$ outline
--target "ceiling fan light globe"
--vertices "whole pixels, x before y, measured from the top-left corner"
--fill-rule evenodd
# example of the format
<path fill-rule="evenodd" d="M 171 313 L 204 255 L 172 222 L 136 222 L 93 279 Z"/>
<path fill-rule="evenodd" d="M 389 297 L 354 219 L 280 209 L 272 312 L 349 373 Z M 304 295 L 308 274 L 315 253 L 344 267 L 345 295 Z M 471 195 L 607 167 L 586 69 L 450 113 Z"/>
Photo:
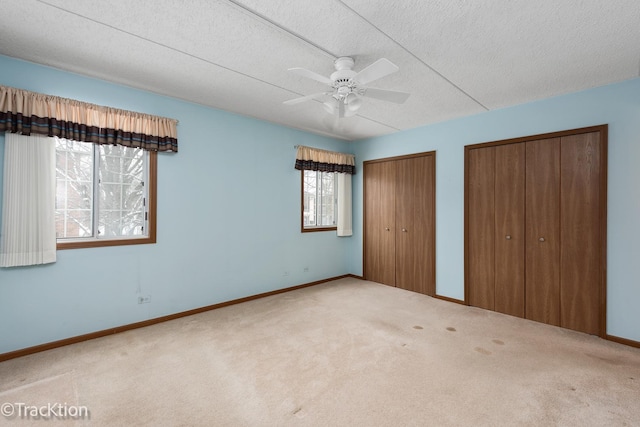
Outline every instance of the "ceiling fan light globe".
<path fill-rule="evenodd" d="M 354 113 L 360 108 L 362 104 L 362 100 L 358 97 L 355 95 L 350 95 L 347 99 L 346 106 L 346 110 L 349 111 L 354 112 Z"/>
<path fill-rule="evenodd" d="M 323 107 L 327 113 L 331 114 L 335 114 L 337 103 L 337 101 L 333 98 L 323 103 Z"/>

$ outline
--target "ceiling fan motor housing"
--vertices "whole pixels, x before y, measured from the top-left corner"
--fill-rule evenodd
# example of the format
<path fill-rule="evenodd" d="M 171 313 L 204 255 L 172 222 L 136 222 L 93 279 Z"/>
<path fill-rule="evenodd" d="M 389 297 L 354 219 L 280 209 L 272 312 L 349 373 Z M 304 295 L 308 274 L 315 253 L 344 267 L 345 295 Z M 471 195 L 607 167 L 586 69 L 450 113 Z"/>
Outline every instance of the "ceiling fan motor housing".
<path fill-rule="evenodd" d="M 352 70 L 355 62 L 352 57 L 339 57 L 334 62 L 335 72 L 331 74 L 330 78 L 333 82 L 332 86 L 335 90 L 333 95 L 337 100 L 341 100 L 344 102 L 349 95 L 355 92 L 356 84 L 352 79 L 357 73 Z"/>
<path fill-rule="evenodd" d="M 350 57 L 338 57 L 334 62 L 334 66 L 336 70 L 352 70 L 353 67 L 355 63 L 354 59 Z"/>

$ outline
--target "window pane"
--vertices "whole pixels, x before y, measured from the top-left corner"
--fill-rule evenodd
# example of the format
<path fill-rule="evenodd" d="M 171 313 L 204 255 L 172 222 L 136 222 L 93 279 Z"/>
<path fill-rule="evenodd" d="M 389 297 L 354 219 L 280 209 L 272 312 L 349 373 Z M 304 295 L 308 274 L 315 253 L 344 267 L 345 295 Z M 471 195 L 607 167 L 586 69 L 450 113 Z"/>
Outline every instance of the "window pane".
<path fill-rule="evenodd" d="M 335 226 L 336 203 L 336 174 L 331 172 L 324 172 L 310 171 L 304 170 L 303 192 L 303 227 L 307 228 L 320 227 L 331 227 Z"/>
<path fill-rule="evenodd" d="M 335 225 L 334 216 L 334 208 L 335 204 L 334 193 L 334 181 L 335 173 L 331 173 L 321 172 L 321 178 L 322 182 L 321 191 L 319 195 L 322 207 L 321 210 L 321 221 L 320 225 L 327 226 L 331 226 Z"/>
<path fill-rule="evenodd" d="M 65 227 L 66 233 L 66 237 L 88 237 L 92 235 L 91 227 L 92 219 L 92 213 L 90 209 L 88 210 L 70 210 L 66 211 L 66 219 L 67 221 Z"/>
<path fill-rule="evenodd" d="M 56 143 L 56 209 L 55 214 L 57 238 L 75 238 L 92 236 L 93 173 L 93 157 L 92 144 L 81 143 L 62 139 L 58 139 Z"/>
<path fill-rule="evenodd" d="M 98 227 L 99 237 L 112 238 L 116 237 L 144 235 L 145 209 L 144 203 L 145 197 L 144 176 L 145 170 L 144 157 L 144 151 L 140 149 L 118 146 L 100 146 L 100 162 L 99 173 L 100 185 Z"/>
<path fill-rule="evenodd" d="M 317 190 L 316 192 L 317 184 L 317 172 L 313 171 L 304 170 L 304 181 L 303 198 L 304 202 L 303 213 L 303 222 L 304 226 L 315 226 L 316 224 Z"/>

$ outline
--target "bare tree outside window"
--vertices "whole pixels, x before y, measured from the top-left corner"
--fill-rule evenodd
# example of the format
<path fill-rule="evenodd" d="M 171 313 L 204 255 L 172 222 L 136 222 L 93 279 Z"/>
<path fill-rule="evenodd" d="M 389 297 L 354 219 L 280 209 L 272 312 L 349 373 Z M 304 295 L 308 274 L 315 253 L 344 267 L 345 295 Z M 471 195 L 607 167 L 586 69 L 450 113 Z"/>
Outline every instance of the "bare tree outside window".
<path fill-rule="evenodd" d="M 113 145 L 98 145 L 62 139 L 57 139 L 56 146 L 56 231 L 58 239 L 114 239 L 147 235 L 145 228 L 148 219 L 146 178 L 149 174 L 147 163 L 148 154 L 142 149 Z"/>
<path fill-rule="evenodd" d="M 100 237 L 114 237 L 142 235 L 144 230 L 145 215 L 144 162 L 143 150 L 120 146 L 99 146 L 100 159 L 99 168 L 99 189 L 100 193 L 99 206 L 98 232 Z"/>
<path fill-rule="evenodd" d="M 76 238 L 92 236 L 93 222 L 93 193 L 94 181 L 93 172 L 94 154 L 92 145 L 64 139 L 56 139 L 56 237 L 61 238 Z"/>
<path fill-rule="evenodd" d="M 336 225 L 336 208 L 337 192 L 336 173 L 305 170 L 303 171 L 303 230 L 312 231 L 315 229 L 335 229 Z"/>

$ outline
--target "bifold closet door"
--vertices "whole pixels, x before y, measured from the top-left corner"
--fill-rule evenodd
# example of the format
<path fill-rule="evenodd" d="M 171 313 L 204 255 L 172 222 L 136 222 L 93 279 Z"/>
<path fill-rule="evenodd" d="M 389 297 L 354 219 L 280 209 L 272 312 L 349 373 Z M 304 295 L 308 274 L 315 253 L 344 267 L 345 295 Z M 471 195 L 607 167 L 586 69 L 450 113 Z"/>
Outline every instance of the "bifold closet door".
<path fill-rule="evenodd" d="M 435 153 L 431 152 L 392 158 L 375 160 L 364 162 L 364 275 L 365 279 L 429 295 L 435 295 Z"/>
<path fill-rule="evenodd" d="M 524 143 L 517 143 L 494 147 L 495 154 L 495 311 L 519 317 L 525 317 L 525 162 L 526 148 Z"/>
<path fill-rule="evenodd" d="M 526 142 L 526 297 L 526 318 L 560 327 L 560 138 L 553 138 Z"/>
<path fill-rule="evenodd" d="M 606 335 L 606 217 L 607 125 L 475 145 L 466 148 L 465 205 L 466 244 L 465 249 L 465 296 L 468 304 L 548 324 L 601 336 Z"/>
<path fill-rule="evenodd" d="M 433 156 L 420 156 L 396 161 L 396 220 L 396 286 L 408 290 L 434 296 L 435 292 L 434 238 L 434 211 L 435 196 L 434 192 L 435 170 Z"/>
<path fill-rule="evenodd" d="M 525 302 L 525 261 L 524 257 L 525 239 L 524 224 L 525 178 L 525 143 L 519 143 L 478 149 L 469 151 L 469 161 L 468 208 L 473 214 L 469 216 L 469 265 L 469 304 L 474 306 L 524 318 Z"/>
<path fill-rule="evenodd" d="M 468 217 L 468 303 L 473 306 L 495 311 L 495 150 L 495 146 L 468 151 L 468 210 L 471 214 Z"/>
<path fill-rule="evenodd" d="M 380 283 L 395 286 L 396 268 L 395 238 L 396 240 L 395 197 L 396 168 L 394 162 L 375 162 L 365 164 L 364 171 L 365 189 L 366 193 L 364 199 L 364 223 L 365 232 L 364 257 L 365 261 L 364 268 L 365 279 Z"/>
<path fill-rule="evenodd" d="M 600 333 L 601 323 L 599 302 L 604 300 L 601 296 L 600 284 L 603 279 L 600 265 L 601 241 L 600 199 L 601 161 L 600 132 L 593 132 L 579 135 L 563 137 L 561 143 L 561 153 L 560 157 L 562 205 L 561 230 L 561 248 L 560 261 L 562 268 L 561 273 L 561 326 L 593 334 Z"/>

